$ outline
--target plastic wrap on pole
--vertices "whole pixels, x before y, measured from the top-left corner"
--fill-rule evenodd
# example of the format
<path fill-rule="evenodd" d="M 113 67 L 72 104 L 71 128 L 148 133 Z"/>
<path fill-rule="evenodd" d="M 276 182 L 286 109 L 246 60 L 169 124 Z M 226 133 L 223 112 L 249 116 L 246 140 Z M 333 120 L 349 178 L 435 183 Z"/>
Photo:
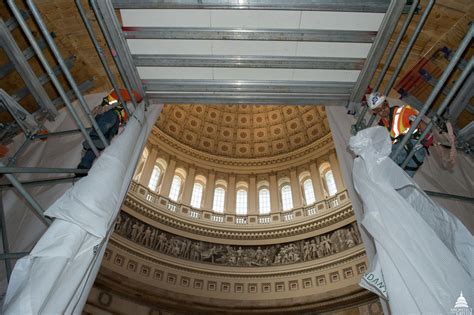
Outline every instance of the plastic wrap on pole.
<path fill-rule="evenodd" d="M 115 137 L 110 145 L 95 162 L 88 175 L 71 188 L 46 211 L 48 216 L 57 218 L 51 227 L 38 242 L 30 254 L 17 262 L 7 291 L 3 310 L 5 314 L 63 314 L 68 313 L 81 314 L 82 308 L 77 301 L 84 300 L 96 275 L 91 272 L 97 270 L 101 260 L 97 258 L 97 246 L 102 242 L 119 210 L 123 199 L 126 194 L 135 166 L 152 126 L 159 114 L 162 106 L 150 106 L 145 119 L 144 104 L 141 104 L 121 135 Z"/>
<path fill-rule="evenodd" d="M 390 159 L 391 143 L 388 131 L 382 127 L 374 127 L 363 130 L 350 139 L 349 146 L 358 157 L 354 160 L 353 175 L 354 185 L 364 205 L 364 217 L 361 223 L 365 229 L 374 238 L 379 266 L 371 266 L 371 270 L 380 266 L 388 296 L 388 300 L 392 314 L 428 314 L 448 314 L 462 291 L 468 301 L 473 301 L 472 278 L 473 274 L 472 255 L 474 248 L 474 238 L 462 223 L 449 212 L 432 201 L 407 174 Z"/>
<path fill-rule="evenodd" d="M 61 219 L 78 224 L 91 234 L 101 237 L 105 237 L 107 230 L 107 224 L 114 213 L 103 211 L 109 208 L 111 204 L 116 204 L 121 202 L 120 195 L 124 175 L 127 168 L 131 161 L 131 157 L 133 153 L 134 141 L 139 138 L 141 127 L 139 121 L 143 121 L 145 113 L 141 110 L 135 113 L 136 119 L 131 119 L 123 133 L 114 139 L 114 146 L 113 150 L 105 150 L 96 161 L 90 171 L 88 176 L 76 184 L 74 188 L 66 192 L 64 196 L 56 201 L 45 213 L 45 215 Z M 81 208 L 79 212 L 76 209 L 78 204 Z"/>

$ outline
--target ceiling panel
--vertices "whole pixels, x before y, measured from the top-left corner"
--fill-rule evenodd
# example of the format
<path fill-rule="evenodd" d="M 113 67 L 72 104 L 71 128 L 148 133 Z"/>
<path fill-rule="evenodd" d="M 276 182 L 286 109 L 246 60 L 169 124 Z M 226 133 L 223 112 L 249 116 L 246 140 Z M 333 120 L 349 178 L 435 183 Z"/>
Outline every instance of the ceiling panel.
<path fill-rule="evenodd" d="M 164 40 L 142 39 L 131 39 L 127 40 L 130 50 L 132 54 L 191 54 L 189 53 L 198 54 L 212 54 L 212 41 L 204 40 L 197 40 L 191 42 L 187 40 Z"/>
<path fill-rule="evenodd" d="M 212 68 L 185 68 L 163 67 L 137 67 L 141 79 L 198 79 L 213 79 Z"/>
<path fill-rule="evenodd" d="M 342 12 L 330 12 L 308 11 L 303 11 L 301 17 L 300 29 L 322 29 L 329 30 L 327 29 L 342 30 L 361 30 L 374 31 L 378 30 L 384 16 L 384 14 L 376 13 L 364 13 Z"/>
<path fill-rule="evenodd" d="M 121 10 L 121 16 L 124 26 L 159 26 L 163 27 L 168 26 L 191 27 L 210 27 L 211 16 L 210 10 L 185 10 L 187 9 L 177 10 L 172 9 L 166 10 L 158 10 L 154 9 L 140 10 L 129 9 L 127 10 Z"/>
<path fill-rule="evenodd" d="M 211 12 L 211 21 L 210 25 L 213 27 L 225 27 L 248 28 L 299 28 L 301 12 L 297 11 L 272 11 L 250 10 L 245 11 L 229 10 L 215 10 Z"/>
<path fill-rule="evenodd" d="M 330 65 L 333 69 L 326 69 L 320 64 L 308 64 L 308 69 L 278 69 L 260 68 L 263 64 L 259 64 L 254 68 L 232 68 L 229 60 L 224 60 L 225 64 L 223 68 L 218 68 L 190 67 L 188 62 L 181 62 L 182 67 L 176 67 L 176 63 L 170 64 L 170 67 L 163 67 L 164 63 L 160 63 L 153 67 L 153 58 L 160 58 L 160 55 L 203 55 L 199 58 L 204 58 L 208 55 L 283 57 L 281 62 L 297 67 L 292 61 L 298 57 L 366 58 L 372 44 L 364 42 L 337 42 L 341 37 L 337 31 L 377 31 L 385 14 L 375 13 L 316 11 L 256 10 L 211 10 L 207 9 L 130 9 L 120 10 L 123 23 L 129 32 L 137 32 L 133 27 L 159 27 L 163 29 L 148 29 L 148 39 L 127 39 L 132 54 L 158 55 L 146 58 L 149 62 L 141 64 L 138 70 L 141 79 L 211 80 L 265 80 L 269 82 L 284 81 L 305 81 L 334 82 L 331 84 L 342 86 L 348 82 L 356 82 L 360 72 L 359 70 L 335 70 L 346 68 L 341 66 L 342 60 Z M 286 41 L 274 36 L 269 40 L 241 40 L 234 36 L 232 40 L 190 39 L 150 39 L 157 31 L 165 33 L 171 31 L 165 27 L 178 28 L 191 27 L 185 33 L 193 32 L 192 27 L 207 28 L 199 30 L 204 33 L 217 28 L 222 31 L 212 36 L 225 36 L 227 30 L 239 29 L 245 32 L 257 32 L 261 30 L 277 29 L 285 34 L 289 34 L 289 30 L 334 30 L 329 37 L 315 37 L 306 41 Z M 241 66 L 234 57 L 232 67 Z M 206 91 L 212 95 L 212 83 Z M 309 32 L 301 31 L 302 37 Z M 361 37 L 354 37 L 354 41 L 361 39 Z M 325 94 L 321 90 L 318 95 Z M 179 93 L 186 92 L 179 89 Z M 333 41 L 320 41 L 328 39 Z M 146 34 L 141 37 L 147 38 Z"/>

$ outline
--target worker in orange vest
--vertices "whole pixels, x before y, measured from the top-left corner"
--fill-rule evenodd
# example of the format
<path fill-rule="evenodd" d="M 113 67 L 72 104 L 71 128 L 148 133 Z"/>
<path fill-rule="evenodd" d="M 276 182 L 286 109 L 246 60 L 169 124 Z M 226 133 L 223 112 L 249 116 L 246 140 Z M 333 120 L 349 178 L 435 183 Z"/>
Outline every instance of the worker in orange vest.
<path fill-rule="evenodd" d="M 366 95 L 367 105 L 374 113 L 380 117 L 379 125 L 386 127 L 390 134 L 392 142 L 392 152 L 395 152 L 402 138 L 409 130 L 419 113 L 417 110 L 408 105 L 400 106 L 390 106 L 385 96 L 377 92 Z M 412 177 L 421 165 L 422 165 L 426 155 L 430 138 L 426 138 L 422 145 L 415 147 L 415 154 L 405 167 L 405 171 Z M 421 121 L 408 143 L 398 156 L 393 157 L 393 159 L 398 165 L 402 165 L 408 154 L 416 143 L 416 141 L 420 136 L 426 125 Z"/>
<path fill-rule="evenodd" d="M 126 124 L 129 117 L 123 106 L 119 101 L 116 92 L 114 90 L 105 97 L 104 97 L 101 104 L 94 108 L 93 113 L 95 115 L 95 119 L 98 125 L 108 142 L 110 142 L 114 136 L 118 133 L 120 127 Z M 85 152 L 77 168 L 80 169 L 90 169 L 96 157 L 94 153 L 87 142 L 84 140 L 83 145 Z M 93 128 L 89 135 L 99 151 L 100 151 L 106 148 Z M 126 103 L 132 99 L 129 94 L 125 89 L 120 89 L 121 96 Z M 141 102 L 142 98 L 135 90 L 133 93 L 137 102 Z M 75 176 L 84 176 L 87 174 L 78 174 Z"/>

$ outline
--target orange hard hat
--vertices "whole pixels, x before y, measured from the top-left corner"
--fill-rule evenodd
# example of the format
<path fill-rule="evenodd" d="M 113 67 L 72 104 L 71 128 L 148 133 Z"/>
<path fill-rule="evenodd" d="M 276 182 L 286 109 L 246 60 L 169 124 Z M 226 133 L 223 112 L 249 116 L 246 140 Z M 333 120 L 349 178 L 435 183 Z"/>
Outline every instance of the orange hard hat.
<path fill-rule="evenodd" d="M 131 97 L 126 89 L 119 89 L 120 94 L 125 102 L 129 102 L 131 101 Z M 142 97 L 138 92 L 132 89 L 132 92 L 135 98 L 138 103 L 142 101 L 143 98 Z M 118 97 L 115 91 L 115 90 L 108 95 L 111 97 L 116 100 L 118 100 Z"/>

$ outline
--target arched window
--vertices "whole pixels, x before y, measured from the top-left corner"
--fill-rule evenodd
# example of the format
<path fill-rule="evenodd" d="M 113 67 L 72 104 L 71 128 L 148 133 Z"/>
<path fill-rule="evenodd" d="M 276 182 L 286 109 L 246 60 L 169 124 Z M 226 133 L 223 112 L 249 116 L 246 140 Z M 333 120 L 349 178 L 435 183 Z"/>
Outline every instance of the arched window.
<path fill-rule="evenodd" d="M 287 211 L 293 208 L 293 204 L 292 197 L 291 188 L 289 184 L 284 184 L 281 188 L 282 207 L 283 211 Z"/>
<path fill-rule="evenodd" d="M 195 183 L 193 187 L 191 202 L 191 206 L 198 209 L 202 206 L 201 205 L 203 190 L 203 185 L 200 183 Z"/>
<path fill-rule="evenodd" d="M 167 166 L 167 163 L 162 158 L 158 158 L 155 162 L 150 179 L 148 183 L 148 187 L 153 191 L 157 191 Z"/>
<path fill-rule="evenodd" d="M 337 189 L 332 170 L 328 170 L 325 174 L 325 179 L 328 191 L 329 196 L 332 196 L 336 194 L 337 193 Z"/>
<path fill-rule="evenodd" d="M 142 154 L 134 175 L 133 179 L 134 181 L 138 181 L 139 180 L 141 176 L 147 159 L 149 154 L 149 152 L 147 148 L 145 148 Z"/>
<path fill-rule="evenodd" d="M 313 187 L 312 180 L 308 178 L 303 183 L 304 195 L 305 193 L 305 198 L 307 205 L 313 204 L 316 200 L 315 199 L 314 191 Z"/>
<path fill-rule="evenodd" d="M 331 167 L 331 165 L 327 162 L 325 162 L 320 165 L 319 170 L 326 196 L 326 197 L 335 195 L 337 192 L 337 188 L 333 174 Z"/>
<path fill-rule="evenodd" d="M 259 211 L 260 215 L 264 215 L 269 214 L 271 210 L 270 197 L 270 193 L 269 189 L 265 188 L 263 188 L 259 190 Z"/>
<path fill-rule="evenodd" d="M 178 201 L 179 195 L 180 197 L 180 192 L 181 188 L 182 180 L 178 175 L 175 175 L 173 178 L 169 196 L 170 199 L 174 201 Z"/>
<path fill-rule="evenodd" d="M 246 215 L 247 213 L 247 191 L 243 189 L 239 189 L 237 192 L 236 197 L 236 214 L 239 215 Z"/>
<path fill-rule="evenodd" d="M 223 211 L 224 213 L 225 192 L 225 189 L 221 187 L 217 187 L 214 191 L 213 206 L 213 211 L 222 213 Z"/>
<path fill-rule="evenodd" d="M 159 165 L 155 165 L 153 168 L 153 169 L 148 186 L 151 190 L 156 191 L 158 185 L 162 172 L 162 171 Z"/>

